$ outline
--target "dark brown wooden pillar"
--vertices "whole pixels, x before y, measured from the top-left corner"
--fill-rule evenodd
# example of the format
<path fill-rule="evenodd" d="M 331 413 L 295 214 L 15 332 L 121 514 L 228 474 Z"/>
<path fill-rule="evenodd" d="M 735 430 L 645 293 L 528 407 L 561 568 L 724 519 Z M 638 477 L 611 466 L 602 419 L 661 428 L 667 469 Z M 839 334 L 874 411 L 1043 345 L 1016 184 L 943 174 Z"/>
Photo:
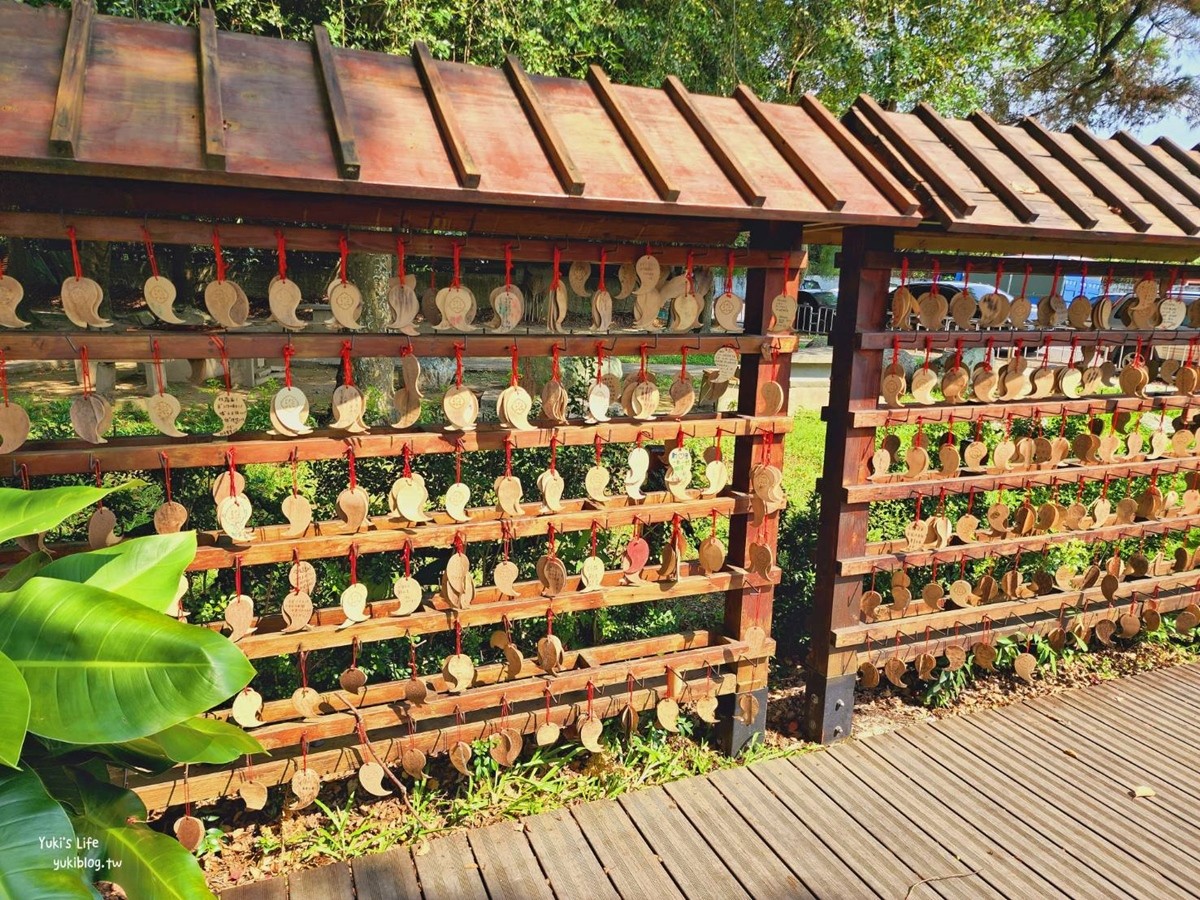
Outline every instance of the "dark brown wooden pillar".
<path fill-rule="evenodd" d="M 827 426 L 823 474 L 819 485 L 820 509 L 814 606 L 810 619 L 813 648 L 810 656 L 804 726 L 809 739 L 826 743 L 849 737 L 856 679 L 855 649 L 834 650 L 833 630 L 859 623 L 862 578 L 838 575 L 838 558 L 864 555 L 866 543 L 868 503 L 846 504 L 844 485 L 862 482 L 874 446 L 875 429 L 849 427 L 851 410 L 875 407 L 878 401 L 882 353 L 857 351 L 856 336 L 860 330 L 878 330 L 884 323 L 891 271 L 887 268 L 867 268 L 864 262 L 866 252 L 892 250 L 892 232 L 888 229 L 861 227 L 844 229 L 837 314 L 830 338 L 833 352 L 829 403 L 824 414 Z"/>

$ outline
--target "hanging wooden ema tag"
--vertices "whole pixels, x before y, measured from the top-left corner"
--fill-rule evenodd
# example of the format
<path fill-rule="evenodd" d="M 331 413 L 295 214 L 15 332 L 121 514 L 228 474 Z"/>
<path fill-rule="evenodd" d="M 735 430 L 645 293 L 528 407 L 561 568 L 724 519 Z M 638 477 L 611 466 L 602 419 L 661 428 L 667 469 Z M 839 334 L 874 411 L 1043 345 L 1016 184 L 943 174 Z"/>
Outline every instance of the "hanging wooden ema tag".
<path fill-rule="evenodd" d="M 212 235 L 215 269 L 215 279 L 205 287 L 204 298 L 206 309 L 213 320 L 222 327 L 228 329 L 243 327 L 248 324 L 249 312 L 249 301 L 241 287 L 233 281 L 227 278 L 227 270 L 220 242 L 219 230 L 214 226 Z"/>
<path fill-rule="evenodd" d="M 687 259 L 684 280 L 684 291 L 672 300 L 668 329 L 676 333 L 693 331 L 699 324 L 699 317 L 704 307 L 704 300 L 697 294 L 693 261 L 694 253 L 689 249 Z"/>
<path fill-rule="evenodd" d="M 188 765 L 185 763 L 183 776 L 184 814 L 173 823 L 173 831 L 181 845 L 189 852 L 195 852 L 200 846 L 206 834 L 205 826 L 201 820 L 192 815 Z"/>
<path fill-rule="evenodd" d="M 565 650 L 561 640 L 553 631 L 554 612 L 552 607 L 548 607 L 546 613 L 546 635 L 537 642 L 537 659 L 539 667 L 549 674 L 556 674 L 563 666 Z"/>
<path fill-rule="evenodd" d="M 536 563 L 536 573 L 542 587 L 542 595 L 553 598 L 564 591 L 567 579 L 567 574 L 565 565 L 556 553 L 556 529 L 552 522 L 548 525 L 547 538 L 547 553 L 541 556 Z"/>
<path fill-rule="evenodd" d="M 643 421 L 650 421 L 656 417 L 660 401 L 660 393 L 656 381 L 648 369 L 648 357 L 649 345 L 641 344 L 641 364 L 630 395 L 629 407 L 633 417 Z"/>
<path fill-rule="evenodd" d="M 421 367 L 410 343 L 400 348 L 400 359 L 402 378 L 402 386 L 396 391 L 393 402 L 397 417 L 392 426 L 401 430 L 413 427 L 420 419 L 422 411 L 421 401 L 423 396 L 420 390 Z"/>
<path fill-rule="evenodd" d="M 543 688 L 545 710 L 543 723 L 537 727 L 535 734 L 535 742 L 540 747 L 546 747 L 557 743 L 561 735 L 561 727 L 551 719 L 551 706 L 552 694 L 548 683 Z"/>
<path fill-rule="evenodd" d="M 703 456 L 705 463 L 705 477 L 708 483 L 701 491 L 701 496 L 712 497 L 721 493 L 729 483 L 730 475 L 728 467 L 724 460 L 721 447 L 722 430 L 719 426 L 716 431 L 712 445 L 705 449 Z"/>
<path fill-rule="evenodd" d="M 506 436 L 504 441 L 505 455 L 505 473 L 494 481 L 494 489 L 497 500 L 497 509 L 502 517 L 520 517 L 524 515 L 524 510 L 521 504 L 523 493 L 523 488 L 519 479 L 513 474 L 512 465 L 512 456 L 513 444 L 511 436 Z"/>
<path fill-rule="evenodd" d="M 244 767 L 241 774 L 241 778 L 238 788 L 238 795 L 244 803 L 247 810 L 256 811 L 264 808 L 269 796 L 267 786 L 256 779 L 253 768 L 251 754 L 246 754 Z"/>
<path fill-rule="evenodd" d="M 333 419 L 329 427 L 335 430 L 347 431 L 353 433 L 364 433 L 369 430 L 363 420 L 366 409 L 365 398 L 354 382 L 352 359 L 352 342 L 344 341 L 340 352 L 342 364 L 343 382 L 333 390 L 331 402 L 331 415 Z"/>
<path fill-rule="evenodd" d="M 550 332 L 556 334 L 564 331 L 563 326 L 568 310 L 568 294 L 566 286 L 562 281 L 560 273 L 561 257 L 561 249 L 556 246 L 553 250 L 551 280 L 547 297 L 546 324 Z"/>
<path fill-rule="evenodd" d="M 367 685 L 367 677 L 365 673 L 357 664 L 358 654 L 360 646 L 360 638 L 354 637 L 351 643 L 351 661 L 349 667 L 339 674 L 339 686 L 348 693 L 356 696 L 364 693 Z"/>
<path fill-rule="evenodd" d="M 301 755 L 300 766 L 292 777 L 290 785 L 295 801 L 291 808 L 294 811 L 306 808 L 314 802 L 319 794 L 321 783 L 320 775 L 314 770 L 308 768 L 308 739 L 306 731 L 300 737 Z"/>
<path fill-rule="evenodd" d="M 662 323 L 657 320 L 662 303 L 658 288 L 662 271 L 660 264 L 646 247 L 646 253 L 636 261 L 633 268 L 637 283 L 633 291 L 635 295 L 633 312 L 634 316 L 633 330 L 647 331 L 656 330 L 662 327 Z M 622 277 L 622 286 L 626 284 Z"/>
<path fill-rule="evenodd" d="M 612 328 L 613 297 L 607 289 L 606 280 L 607 258 L 607 249 L 602 246 L 600 250 L 599 271 L 597 290 L 592 294 L 591 303 L 591 325 L 593 332 L 606 333 Z"/>
<path fill-rule="evenodd" d="M 970 279 L 973 265 L 969 261 L 965 264 L 964 273 L 964 284 L 963 289 L 955 293 L 949 301 L 949 313 L 957 328 L 961 330 L 967 330 L 973 328 L 978 310 L 978 305 L 971 290 Z"/>
<path fill-rule="evenodd" d="M 8 259 L 0 259 L 0 326 L 16 329 L 26 327 L 32 323 L 21 320 L 17 314 L 17 308 L 24 295 L 24 288 L 16 279 L 7 274 Z"/>
<path fill-rule="evenodd" d="M 443 396 L 443 411 L 447 420 L 447 430 L 471 431 L 475 430 L 479 412 L 479 401 L 477 395 L 470 388 L 463 386 L 463 357 L 465 346 L 462 342 L 456 342 L 454 346 L 455 356 L 455 376 L 454 385 L 446 390 Z"/>
<path fill-rule="evenodd" d="M 272 398 L 270 410 L 270 419 L 275 433 L 290 437 L 296 437 L 312 433 L 312 428 L 306 424 L 310 413 L 310 405 L 307 397 L 301 389 L 293 384 L 291 361 L 295 354 L 295 349 L 290 342 L 283 348 L 282 355 L 284 366 L 284 386 Z"/>
<path fill-rule="evenodd" d="M 415 779 L 424 778 L 425 774 L 424 770 L 427 762 L 426 754 L 416 745 L 416 730 L 414 720 L 411 716 L 407 716 L 406 723 L 409 733 L 407 745 L 402 751 L 401 760 L 401 765 L 407 775 Z"/>
<path fill-rule="evenodd" d="M 519 367 L 519 351 L 517 345 L 513 344 L 510 349 L 511 357 L 511 367 L 510 384 L 498 395 L 496 407 L 497 416 L 501 424 L 507 428 L 523 431 L 535 430 L 535 426 L 528 421 L 532 408 L 532 398 L 528 391 L 520 384 Z"/>
<path fill-rule="evenodd" d="M 519 573 L 518 565 L 510 559 L 511 547 L 513 532 L 511 521 L 507 519 L 501 519 L 502 543 L 502 559 L 493 569 L 492 578 L 493 584 L 501 595 L 511 598 L 518 596 L 519 592 L 515 583 Z"/>
<path fill-rule="evenodd" d="M 642 447 L 642 441 L 647 432 L 639 432 L 634 447 L 630 450 L 627 461 L 628 471 L 625 477 L 625 488 L 627 496 L 634 501 L 644 500 L 645 496 L 642 492 L 642 487 L 648 475 L 650 463 L 649 451 Z"/>
<path fill-rule="evenodd" d="M 309 686 L 307 667 L 308 650 L 300 649 L 298 656 L 298 660 L 301 679 L 301 685 L 292 693 L 291 702 L 296 711 L 302 718 L 311 719 L 319 717 L 322 713 L 321 708 L 326 699 L 317 691 Z"/>
<path fill-rule="evenodd" d="M 612 403 L 612 393 L 608 384 L 605 380 L 604 348 L 602 343 L 596 343 L 596 378 L 589 389 L 586 401 L 587 414 L 585 419 L 590 423 L 610 421 L 609 409 Z"/>
<path fill-rule="evenodd" d="M 672 520 L 671 527 L 663 547 L 658 573 L 658 581 L 669 583 L 677 582 L 681 575 L 682 568 L 683 542 L 680 517 L 677 513 Z"/>
<path fill-rule="evenodd" d="M 282 604 L 281 612 L 285 623 L 283 633 L 293 633 L 308 629 L 314 610 L 311 594 L 316 584 L 316 569 L 307 561 L 300 561 L 298 549 L 293 548 L 293 563 L 289 571 L 289 581 L 290 589 Z"/>
<path fill-rule="evenodd" d="M 214 395 L 212 407 L 214 412 L 221 421 L 221 427 L 213 434 L 217 437 L 227 437 L 239 431 L 244 427 L 249 412 L 244 396 L 233 391 L 230 362 L 224 341 L 214 335 L 210 335 L 210 339 L 217 348 L 220 355 L 224 385 L 224 389 Z"/>
<path fill-rule="evenodd" d="M 339 263 L 338 274 L 329 284 L 326 289 L 326 297 L 329 303 L 333 318 L 327 324 L 332 327 L 340 327 L 356 331 L 363 327 L 359 321 L 363 308 L 363 300 L 360 290 L 347 279 L 348 243 L 345 233 L 339 237 Z"/>
<path fill-rule="evenodd" d="M 453 552 L 447 562 L 441 581 L 442 593 L 447 603 L 455 610 L 467 609 L 474 601 L 476 590 L 470 561 L 465 551 L 465 544 L 461 533 L 456 533 L 453 542 Z"/>
<path fill-rule="evenodd" d="M 168 454 L 163 450 L 159 455 L 163 470 L 164 485 L 166 497 L 166 501 L 156 509 L 153 519 L 156 533 L 161 534 L 178 533 L 189 518 L 187 509 L 173 499 L 170 464 Z"/>
<path fill-rule="evenodd" d="M 462 711 L 456 706 L 454 711 L 456 723 L 456 734 L 455 739 L 448 752 L 448 758 L 455 769 L 465 777 L 471 777 L 471 772 L 468 767 L 473 754 L 471 744 L 463 738 L 462 728 L 465 721 Z"/>
<path fill-rule="evenodd" d="M 425 506 L 428 501 L 428 493 L 423 476 L 413 472 L 411 467 L 412 449 L 411 443 L 405 443 L 402 452 L 403 465 L 401 477 L 395 480 L 390 488 L 388 498 L 390 514 L 393 518 L 415 524 L 426 522 L 430 518 L 425 511 Z"/>
<path fill-rule="evenodd" d="M 931 289 L 920 296 L 917 302 L 917 310 L 918 320 L 923 327 L 932 331 L 942 329 L 948 312 L 948 304 L 939 287 L 940 275 L 940 261 L 935 258 L 932 265 Z"/>
<path fill-rule="evenodd" d="M 796 297 L 792 296 L 790 290 L 790 255 L 785 255 L 783 260 L 782 289 L 771 301 L 771 322 L 768 331 L 775 334 L 793 334 L 795 329 L 798 306 Z"/>
<path fill-rule="evenodd" d="M 471 658 L 462 652 L 462 623 L 456 614 L 454 620 L 455 652 L 444 661 L 442 671 L 446 684 L 446 690 L 451 693 L 460 693 L 470 688 L 475 676 L 475 668 Z"/>
<path fill-rule="evenodd" d="M 502 285 L 492 290 L 489 297 L 493 312 L 493 319 L 484 325 L 495 333 L 508 333 L 520 323 L 524 316 L 525 300 L 523 293 L 512 281 L 512 261 L 511 244 L 505 243 L 505 279 Z"/>
<path fill-rule="evenodd" d="M 423 597 L 421 586 L 411 575 L 411 558 L 412 546 L 411 541 L 406 540 L 403 549 L 403 559 L 404 567 L 403 574 L 395 579 L 393 583 L 393 595 L 398 604 L 391 613 L 392 616 L 406 616 L 415 611 L 421 604 Z"/>
<path fill-rule="evenodd" d="M 735 333 L 740 333 L 743 329 L 740 319 L 744 306 L 744 299 L 734 292 L 734 253 L 731 249 L 727 255 L 723 292 L 713 300 L 713 319 L 717 325 L 712 330 Z"/>
<path fill-rule="evenodd" d="M 342 490 L 337 497 L 336 506 L 340 517 L 345 524 L 346 530 L 351 533 L 366 530 L 369 525 L 368 518 L 370 498 L 366 491 L 357 483 L 355 454 L 352 446 L 348 446 L 346 451 L 348 470 L 348 487 Z"/>
<path fill-rule="evenodd" d="M 590 554 L 582 562 L 580 567 L 581 585 L 581 590 L 588 591 L 599 591 L 603 586 L 603 580 L 606 573 L 606 568 L 604 562 L 597 554 L 597 546 L 599 525 L 599 521 L 593 520 L 591 524 L 590 543 Z"/>
<path fill-rule="evenodd" d="M 1130 362 L 1123 367 L 1119 373 L 1118 380 L 1122 392 L 1128 396 L 1145 397 L 1144 392 L 1149 382 L 1149 374 L 1142 355 L 1143 343 L 1143 338 L 1139 335 L 1135 352 Z"/>
<path fill-rule="evenodd" d="M 569 400 L 569 395 L 561 380 L 560 365 L 560 346 L 556 343 L 552 349 L 551 377 L 544 386 L 541 392 L 541 408 L 542 418 L 553 424 L 568 424 L 567 416 Z"/>
<path fill-rule="evenodd" d="M 665 481 L 672 498 L 681 502 L 687 501 L 690 497 L 689 493 L 691 485 L 693 462 L 691 452 L 684 445 L 682 428 L 677 434 L 675 445 L 667 454 L 667 463 L 668 467 Z"/>
<path fill-rule="evenodd" d="M 264 705 L 262 696 L 252 688 L 247 686 L 235 696 L 231 706 L 231 716 L 238 725 L 246 729 L 250 729 L 264 725 L 261 714 Z"/>
<path fill-rule="evenodd" d="M 74 271 L 62 284 L 60 295 L 64 313 L 73 324 L 80 328 L 106 328 L 112 326 L 112 321 L 102 318 L 99 314 L 99 308 L 103 300 L 103 290 L 97 282 L 83 274 L 75 227 L 70 225 L 67 230 Z"/>
<path fill-rule="evenodd" d="M 1187 317 L 1188 308 L 1183 299 L 1183 280 L 1178 278 L 1179 274 L 1177 269 L 1173 268 L 1168 285 L 1163 297 L 1159 302 L 1157 310 L 1158 320 L 1156 327 L 1164 329 L 1176 330 L 1183 325 Z M 1171 296 L 1172 287 L 1178 286 L 1178 292 L 1177 296 Z"/>
<path fill-rule="evenodd" d="M 473 324 L 477 313 L 476 299 L 471 291 L 462 283 L 460 259 L 462 246 L 460 242 L 454 242 L 452 249 L 453 270 L 451 284 L 437 293 L 435 303 L 442 319 L 433 326 L 437 330 L 451 330 L 463 332 L 475 331 L 478 327 Z"/>
<path fill-rule="evenodd" d="M 635 517 L 634 522 L 634 531 L 623 553 L 622 566 L 622 583 L 632 585 L 642 584 L 641 573 L 649 561 L 650 553 L 650 546 L 642 535 L 642 523 L 640 519 Z"/>
<path fill-rule="evenodd" d="M 901 399 L 908 389 L 908 384 L 905 369 L 899 361 L 899 348 L 900 338 L 897 336 L 893 338 L 891 362 L 882 369 L 880 394 L 888 408 L 898 408 L 902 406 Z"/>
<path fill-rule="evenodd" d="M 181 412 L 180 400 L 167 392 L 159 343 L 156 339 L 152 341 L 153 367 L 156 384 L 146 402 L 148 415 L 151 422 L 160 432 L 169 437 L 185 437 L 186 435 L 177 428 L 176 421 Z"/>
<path fill-rule="evenodd" d="M 99 500 L 89 519 L 87 530 L 89 547 L 94 550 L 105 548 L 119 543 L 121 539 L 115 532 L 118 524 L 115 514 L 104 504 L 103 500 Z M 93 458 L 93 470 L 96 486 L 101 489 L 103 486 L 99 460 Z"/>
<path fill-rule="evenodd" d="M 356 732 L 360 743 L 360 757 L 362 761 L 357 772 L 357 777 L 361 786 L 372 796 L 381 797 L 392 796 L 392 791 L 383 784 L 384 777 L 395 782 L 396 778 L 382 762 L 371 745 L 362 716 L 347 703 L 349 710 L 355 717 Z M 397 781 L 398 787 L 404 788 Z"/>
<path fill-rule="evenodd" d="M 502 628 L 493 632 L 488 645 L 503 652 L 505 661 L 504 676 L 510 680 L 519 678 L 523 671 L 525 659 L 522 653 L 512 637 L 511 625 L 506 614 L 502 618 Z"/>
<path fill-rule="evenodd" d="M 286 241 L 282 231 L 277 230 L 275 234 L 277 243 L 278 274 L 272 278 L 268 286 L 268 303 L 273 318 L 287 330 L 301 330 L 307 327 L 308 323 L 298 318 L 296 312 L 302 300 L 302 295 L 297 282 L 287 279 Z"/>
<path fill-rule="evenodd" d="M 612 498 L 608 491 L 608 487 L 611 477 L 611 471 L 603 465 L 602 455 L 603 443 L 602 439 L 597 432 L 594 439 L 594 463 L 585 475 L 585 489 L 591 501 L 602 506 L 608 503 Z"/>
<path fill-rule="evenodd" d="M 389 285 L 387 298 L 391 312 L 391 319 L 386 327 L 391 330 L 398 330 L 409 336 L 419 334 L 415 321 L 420 309 L 420 304 L 415 291 L 416 277 L 406 271 L 406 251 L 404 238 L 396 237 L 397 275 L 389 279 Z"/>
<path fill-rule="evenodd" d="M 147 306 L 157 319 L 169 324 L 185 324 L 184 320 L 178 317 L 173 308 L 177 295 L 176 287 L 171 281 L 160 275 L 153 243 L 147 228 L 143 225 L 141 231 L 150 269 L 152 274 L 145 282 L 143 288 L 143 298 Z M 6 324 L 4 317 L 0 314 L 0 324 Z M 0 310 L 5 305 L 0 300 Z M 0 291 L 1 299 L 4 293 Z M 7 327 L 21 327 L 10 325 Z"/>
<path fill-rule="evenodd" d="M 456 439 L 455 460 L 455 481 L 449 486 L 444 497 L 444 506 L 451 519 L 459 523 L 465 523 L 471 521 L 471 515 L 467 508 L 470 498 L 470 489 L 462 480 L 462 463 L 463 441 L 460 436 Z M 424 490 L 423 481 L 420 490 Z"/>
<path fill-rule="evenodd" d="M 103 435 L 111 423 L 111 405 L 94 391 L 91 363 L 86 345 L 79 348 L 79 361 L 82 390 L 81 395 L 72 401 L 69 414 L 73 429 L 80 438 L 89 443 L 96 444 L 108 443 Z"/>
<path fill-rule="evenodd" d="M 8 388 L 7 363 L 4 351 L 0 348 L 0 395 L 3 399 L 3 404 L 0 408 L 0 455 L 14 452 L 24 444 L 29 436 L 31 425 L 28 415 L 21 406 L 10 401 Z M 0 273 L 3 269 L 3 261 L 0 261 Z M 6 276 L 0 275 L 0 284 Z"/>
<path fill-rule="evenodd" d="M 765 342 L 761 348 L 762 355 L 770 360 L 771 368 L 767 378 L 760 380 L 758 391 L 758 414 L 769 417 L 777 415 L 782 411 L 785 400 L 784 390 L 779 381 L 780 361 L 779 363 L 780 350 L 777 340 L 769 343 Z"/>
<path fill-rule="evenodd" d="M 557 469 L 557 451 L 559 440 L 557 433 L 551 435 L 549 467 L 537 477 L 537 486 L 543 498 L 543 513 L 557 513 L 564 511 L 563 500 L 563 494 L 565 490 L 565 481 Z"/>
<path fill-rule="evenodd" d="M 502 695 L 500 703 L 500 715 L 498 727 L 490 737 L 489 755 L 498 766 L 507 768 L 515 764 L 519 757 L 523 746 L 523 736 L 519 730 L 510 726 L 508 719 L 509 715 L 509 704 L 507 698 Z"/>
<path fill-rule="evenodd" d="M 681 350 L 681 365 L 679 375 L 669 388 L 669 396 L 673 404 L 670 414 L 673 418 L 681 418 L 687 415 L 695 405 L 696 395 L 693 382 L 687 371 L 687 356 L 690 348 L 684 346 Z"/>
<path fill-rule="evenodd" d="M 291 472 L 291 492 L 286 496 L 281 505 L 281 510 L 289 524 L 289 528 L 280 535 L 285 538 L 295 538 L 304 535 L 312 523 L 313 511 L 310 502 L 299 492 L 298 477 L 298 448 L 294 447 L 289 457 Z"/>
<path fill-rule="evenodd" d="M 372 619 L 371 613 L 367 610 L 368 596 L 368 590 L 366 585 L 358 581 L 357 574 L 357 566 L 359 553 L 357 544 L 352 544 L 349 551 L 349 585 L 342 593 L 340 599 L 340 605 L 345 618 L 343 622 L 339 624 L 338 631 Z"/>
<path fill-rule="evenodd" d="M 599 753 L 603 751 L 603 746 L 600 741 L 603 728 L 601 719 L 594 712 L 594 705 L 595 685 L 589 680 L 586 686 L 586 705 L 584 714 L 580 717 L 577 713 L 578 733 L 580 742 L 583 747 L 593 753 Z"/>
<path fill-rule="evenodd" d="M 230 631 L 229 639 L 236 643 L 246 636 L 256 631 L 253 599 L 242 591 L 242 558 L 239 554 L 234 560 L 235 576 L 235 594 L 228 602 L 224 612 L 224 620 Z"/>

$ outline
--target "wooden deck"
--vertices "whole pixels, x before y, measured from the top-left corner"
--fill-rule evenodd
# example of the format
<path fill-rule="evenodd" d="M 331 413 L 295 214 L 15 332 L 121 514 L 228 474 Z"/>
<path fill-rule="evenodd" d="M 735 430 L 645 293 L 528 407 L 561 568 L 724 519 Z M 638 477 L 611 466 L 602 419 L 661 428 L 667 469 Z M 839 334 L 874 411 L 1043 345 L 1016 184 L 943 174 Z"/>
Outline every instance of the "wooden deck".
<path fill-rule="evenodd" d="M 1200 897 L 1200 664 L 1155 672 L 1045 699 L 916 726 L 792 758 L 695 778 L 601 802 L 432 840 L 423 856 L 401 849 L 226 891 L 222 900 L 393 900 L 397 898 L 523 900 L 530 898 L 715 898 L 1004 898 Z M 1132 790 L 1150 787 L 1156 795 L 1134 799 Z"/>

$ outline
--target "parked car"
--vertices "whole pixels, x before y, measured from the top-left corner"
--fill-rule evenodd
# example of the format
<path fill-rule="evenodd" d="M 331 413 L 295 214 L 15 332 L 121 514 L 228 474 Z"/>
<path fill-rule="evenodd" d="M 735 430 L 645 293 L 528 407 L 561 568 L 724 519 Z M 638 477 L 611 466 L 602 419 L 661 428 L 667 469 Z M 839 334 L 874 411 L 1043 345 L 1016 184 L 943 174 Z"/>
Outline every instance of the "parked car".
<path fill-rule="evenodd" d="M 836 292 L 806 287 L 797 291 L 797 330 L 804 333 L 815 334 L 829 334 L 837 306 L 837 296 Z M 804 279 L 805 284 L 814 280 Z"/>

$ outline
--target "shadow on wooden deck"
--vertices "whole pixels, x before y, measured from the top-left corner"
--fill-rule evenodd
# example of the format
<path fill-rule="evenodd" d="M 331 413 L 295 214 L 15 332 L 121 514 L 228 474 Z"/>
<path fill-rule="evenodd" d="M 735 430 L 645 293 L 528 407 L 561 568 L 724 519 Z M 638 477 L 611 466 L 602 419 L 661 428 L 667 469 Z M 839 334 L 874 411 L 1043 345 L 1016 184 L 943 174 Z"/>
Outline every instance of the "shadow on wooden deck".
<path fill-rule="evenodd" d="M 420 857 L 404 848 L 225 891 L 221 900 L 336 900 L 589 898 L 850 898 L 1111 897 L 1200 898 L 1200 868 L 1195 851 L 1200 841 L 1200 664 L 1167 669 L 1022 704 L 910 727 L 806 755 L 698 777 L 600 802 L 436 839 Z M 1151 787 L 1155 796 L 1133 798 L 1134 787 Z"/>

